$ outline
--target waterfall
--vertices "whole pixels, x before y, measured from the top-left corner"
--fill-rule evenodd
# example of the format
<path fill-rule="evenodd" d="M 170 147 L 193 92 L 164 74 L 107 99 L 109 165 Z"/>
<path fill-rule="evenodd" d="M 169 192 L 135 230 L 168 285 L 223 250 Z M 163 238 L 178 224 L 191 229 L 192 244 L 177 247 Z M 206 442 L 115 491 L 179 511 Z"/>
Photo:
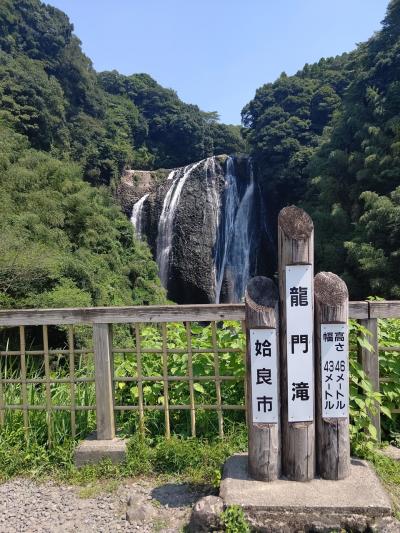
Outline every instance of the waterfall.
<path fill-rule="evenodd" d="M 234 232 L 228 258 L 228 265 L 229 272 L 234 281 L 234 294 L 236 301 L 240 301 L 244 295 L 246 286 L 250 275 L 251 230 L 252 226 L 251 222 L 254 194 L 254 179 L 250 160 L 248 164 L 249 170 L 249 182 L 242 199 L 239 204 L 235 219 Z"/>
<path fill-rule="evenodd" d="M 174 219 L 176 211 L 184 184 L 192 171 L 199 166 L 202 161 L 184 167 L 183 174 L 176 172 L 178 175 L 170 173 L 169 177 L 173 182 L 168 191 L 164 199 L 162 210 L 158 225 L 157 246 L 157 262 L 159 269 L 159 274 L 162 284 L 166 289 L 168 284 L 169 264 L 170 253 L 172 246 Z"/>
<path fill-rule="evenodd" d="M 226 164 L 225 188 L 222 201 L 223 207 L 223 219 L 220 225 L 217 237 L 215 256 L 214 262 L 216 273 L 216 303 L 220 303 L 221 290 L 227 262 L 231 241 L 233 237 L 235 217 L 239 202 L 239 197 L 237 187 L 236 178 L 234 170 L 234 162 L 233 158 L 229 157 Z"/>
<path fill-rule="evenodd" d="M 205 169 L 206 179 L 206 197 L 208 209 L 205 209 L 203 215 L 203 226 L 205 227 L 209 226 L 214 240 L 217 240 L 217 237 L 221 214 L 221 197 L 219 187 L 219 182 L 216 170 L 215 158 L 214 156 L 206 159 Z M 217 284 L 217 267 L 215 259 L 213 262 L 213 268 L 214 288 Z"/>
<path fill-rule="evenodd" d="M 220 302 L 223 281 L 227 276 L 232 286 L 232 298 L 236 301 L 240 301 L 243 296 L 250 273 L 251 229 L 251 222 L 254 194 L 254 183 L 252 167 L 249 161 L 249 182 L 242 197 L 240 196 L 233 158 L 229 157 L 226 165 L 225 188 L 222 204 L 223 218 L 219 226 L 214 257 L 216 277 L 215 282 L 215 299 L 216 303 Z"/>
<path fill-rule="evenodd" d="M 141 198 L 133 205 L 131 217 L 131 221 L 136 231 L 137 236 L 142 239 L 143 233 L 142 214 L 144 203 L 149 195 L 150 194 L 146 194 Z"/>
<path fill-rule="evenodd" d="M 158 221 L 151 217 L 145 225 L 144 207 L 151 201 L 151 214 L 156 210 L 160 196 L 146 194 L 135 203 L 132 210 L 131 220 L 139 237 L 147 233 L 149 244 L 154 250 L 162 285 L 171 291 L 171 296 L 177 301 L 220 301 L 239 302 L 243 297 L 247 282 L 254 269 L 255 259 L 252 254 L 257 250 L 258 237 L 254 229 L 255 217 L 259 216 L 255 199 L 256 195 L 252 169 L 250 161 L 246 172 L 245 161 L 227 157 L 224 175 L 222 161 L 217 155 L 198 162 L 170 171 L 160 190 L 164 192 L 160 217 Z M 176 268 L 177 279 L 171 280 L 171 266 L 172 262 Z M 178 220 L 184 225 L 177 228 Z M 185 201 L 188 205 L 183 205 L 182 194 Z M 180 239 L 174 239 L 178 233 Z"/>

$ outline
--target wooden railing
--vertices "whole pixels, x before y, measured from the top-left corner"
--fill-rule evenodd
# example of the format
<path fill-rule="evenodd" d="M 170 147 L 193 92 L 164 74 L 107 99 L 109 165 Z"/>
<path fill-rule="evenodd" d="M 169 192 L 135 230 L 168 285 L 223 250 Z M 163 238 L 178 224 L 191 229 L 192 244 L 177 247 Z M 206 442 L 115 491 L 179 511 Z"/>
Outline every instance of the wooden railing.
<path fill-rule="evenodd" d="M 71 434 L 73 438 L 76 433 L 76 416 L 83 411 L 96 411 L 97 439 L 112 439 L 115 434 L 115 413 L 134 411 L 138 415 L 140 431 L 145 432 L 145 412 L 150 411 L 164 412 L 164 430 L 167 437 L 171 435 L 171 411 L 189 411 L 191 436 L 196 436 L 196 413 L 201 410 L 211 410 L 216 412 L 219 436 L 224 435 L 224 411 L 245 411 L 245 402 L 232 404 L 224 400 L 223 384 L 229 382 L 244 387 L 244 371 L 238 374 L 221 372 L 222 355 L 238 359 L 243 357 L 244 346 L 233 348 L 218 342 L 219 323 L 226 321 L 244 322 L 244 304 L 224 304 L 219 305 L 198 305 L 60 309 L 0 310 L 0 331 L 4 342 L 8 342 L 10 328 L 19 328 L 12 334 L 15 346 L 6 345 L 0 346 L 0 424 L 5 424 L 8 413 L 15 411 L 22 412 L 22 420 L 26 433 L 30 428 L 29 411 L 45 411 L 50 440 L 52 431 L 52 416 L 59 411 L 69 411 Z M 373 333 L 370 342 L 372 349 L 360 348 L 359 354 L 361 363 L 375 390 L 379 390 L 380 383 L 378 350 L 400 351 L 400 346 L 378 347 L 378 318 L 400 318 L 400 301 L 380 302 L 362 302 L 349 303 L 349 317 L 357 320 Z M 135 402 L 118 404 L 115 399 L 115 387 L 133 383 L 138 388 Z M 181 323 L 185 337 L 185 346 L 177 348 L 168 338 L 168 323 Z M 184 382 L 188 385 L 188 402 L 184 404 L 170 403 L 172 384 Z M 143 346 L 141 328 L 147 324 L 156 324 L 159 337 L 155 346 Z M 135 372 L 115 375 L 114 360 L 116 353 L 130 358 Z M 130 346 L 116 346 L 112 328 L 116 325 L 126 325 L 129 329 Z M 146 383 L 161 383 L 162 403 L 146 401 L 144 389 Z M 208 403 L 196 402 L 196 383 L 213 383 L 213 392 Z M 209 329 L 209 345 L 198 346 L 196 334 L 192 334 L 193 324 L 206 324 Z M 185 375 L 171 374 L 168 369 L 174 354 L 185 354 Z M 57 326 L 66 342 L 62 349 L 52 346 L 49 336 L 49 327 Z M 89 360 L 92 355 L 94 364 L 90 375 L 82 375 L 76 367 L 76 358 Z M 86 386 L 94 387 L 96 393 L 92 403 L 79 401 L 78 389 Z M 82 325 L 91 327 L 88 344 L 80 347 L 76 341 L 76 333 Z M 144 361 L 146 357 L 158 358 L 160 373 L 147 375 Z M 194 360 L 198 355 L 208 360 L 206 375 L 196 375 Z M 58 405 L 54 388 L 61 385 L 65 388 L 68 401 Z M 63 372 L 55 377 L 52 367 L 55 358 L 63 358 Z M 20 402 L 9 403 L 8 387 L 13 387 L 14 396 L 19 395 Z M 379 413 L 372 416 L 374 425 L 380 431 Z M 30 346 L 32 325 L 36 327 L 34 347 Z M 38 349 L 38 327 L 42 327 L 40 345 Z M 39 376 L 32 373 L 31 367 L 40 368 Z M 43 402 L 29 401 L 36 395 Z M 37 392 L 39 387 L 44 387 L 41 395 Z M 44 358 L 38 363 L 38 357 Z"/>

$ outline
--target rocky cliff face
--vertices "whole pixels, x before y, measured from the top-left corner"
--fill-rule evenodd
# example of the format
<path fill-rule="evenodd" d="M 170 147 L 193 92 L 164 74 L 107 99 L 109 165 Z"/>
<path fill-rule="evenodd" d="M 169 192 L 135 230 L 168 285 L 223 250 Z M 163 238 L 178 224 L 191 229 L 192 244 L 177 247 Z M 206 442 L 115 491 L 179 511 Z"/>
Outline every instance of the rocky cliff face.
<path fill-rule="evenodd" d="M 161 281 L 168 290 L 169 298 L 178 303 L 207 303 L 240 301 L 249 276 L 265 273 L 266 263 L 260 252 L 269 242 L 264 222 L 262 203 L 248 158 L 231 158 L 227 156 L 215 156 L 178 169 L 154 171 L 127 171 L 123 177 L 117 193 L 124 210 L 130 216 L 141 238 L 146 239 L 158 264 Z"/>

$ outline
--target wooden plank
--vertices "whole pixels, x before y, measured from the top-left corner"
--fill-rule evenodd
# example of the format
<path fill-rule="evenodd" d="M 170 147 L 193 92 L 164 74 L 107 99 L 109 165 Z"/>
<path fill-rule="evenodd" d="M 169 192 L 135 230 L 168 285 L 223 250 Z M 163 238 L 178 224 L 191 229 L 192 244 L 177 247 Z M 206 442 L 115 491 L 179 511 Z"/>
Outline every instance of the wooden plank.
<path fill-rule="evenodd" d="M 162 357 L 163 369 L 163 378 L 164 400 L 164 406 L 165 428 L 165 435 L 168 440 L 170 437 L 170 428 L 169 405 L 168 377 L 168 365 L 167 342 L 167 330 L 166 325 L 164 322 L 162 325 L 162 339 L 163 353 Z"/>
<path fill-rule="evenodd" d="M 366 301 L 350 301 L 348 305 L 349 305 L 349 312 L 348 314 L 350 319 L 364 319 L 369 317 L 369 303 Z"/>
<path fill-rule="evenodd" d="M 219 436 L 222 438 L 224 436 L 223 421 L 222 403 L 221 388 L 221 381 L 219 373 L 219 356 L 218 351 L 217 338 L 216 323 L 213 321 L 211 324 L 212 339 L 212 343 L 214 351 L 214 368 L 215 374 L 214 378 L 216 390 L 217 411 L 218 421 Z"/>
<path fill-rule="evenodd" d="M 113 380 L 116 382 L 127 382 L 148 381 L 161 382 L 165 380 L 169 382 L 180 381 L 187 382 L 191 381 L 189 376 L 171 376 L 157 375 L 155 376 L 143 376 L 139 379 L 140 378 L 133 376 L 117 377 Z M 204 376 L 196 376 L 196 381 L 202 381 L 207 382 L 219 380 L 222 381 L 243 381 L 245 376 L 226 376 L 206 375 Z M 40 382 L 40 380 L 29 380 L 26 382 Z M 3 380 L 3 383 L 9 382 L 13 382 L 9 380 Z"/>
<path fill-rule="evenodd" d="M 139 430 L 141 435 L 144 436 L 145 433 L 143 401 L 143 384 L 142 375 L 141 348 L 140 325 L 136 323 L 135 326 L 136 355 L 137 369 L 137 376 L 138 398 L 139 424 Z"/>
<path fill-rule="evenodd" d="M 368 302 L 369 306 L 369 318 L 400 318 L 400 301 L 396 300 L 397 301 L 372 301 Z"/>
<path fill-rule="evenodd" d="M 292 206 L 281 210 L 278 219 L 278 261 L 280 304 L 280 323 L 281 333 L 280 337 L 281 343 L 280 349 L 282 418 L 281 419 L 282 449 L 282 472 L 288 479 L 296 481 L 306 481 L 314 478 L 315 466 L 315 429 L 314 422 L 288 422 L 288 395 L 287 337 L 286 320 L 286 266 L 302 264 L 313 265 L 314 257 L 314 231 L 312 219 L 302 209 Z"/>
<path fill-rule="evenodd" d="M 198 305 L 154 306 L 110 307 L 82 308 L 42 309 L 0 310 L 0 326 L 40 325 L 75 324 L 110 323 L 132 323 L 139 322 L 146 323 L 196 321 L 209 321 L 232 320 L 243 321 L 245 316 L 244 304 L 200 304 Z M 400 317 L 400 302 L 349 302 L 349 318 L 357 319 L 368 318 L 369 305 L 373 304 L 371 317 L 379 316 L 380 318 L 391 317 Z M 38 356 L 43 352 L 36 351 Z"/>
<path fill-rule="evenodd" d="M 51 397 L 50 372 L 49 352 L 48 333 L 48 328 L 45 324 L 43 327 L 43 340 L 44 356 L 45 378 L 46 400 L 46 414 L 48 430 L 48 442 L 51 443 L 52 439 L 52 413 L 51 404 L 52 406 Z"/>
<path fill-rule="evenodd" d="M 318 474 L 324 479 L 333 480 L 345 479 L 350 473 L 350 453 L 349 418 L 323 418 L 322 411 L 322 405 L 321 344 L 321 324 L 348 324 L 348 291 L 345 283 L 335 274 L 328 272 L 321 272 L 315 276 L 314 284 L 315 304 L 315 355 L 316 391 L 316 445 L 317 467 Z M 347 369 L 348 367 L 348 352 L 347 354 Z"/>
<path fill-rule="evenodd" d="M 46 411 L 47 405 L 27 405 L 27 410 L 40 411 Z M 95 405 L 85 406 L 79 406 L 79 405 L 75 407 L 77 411 L 93 411 L 97 408 Z M 5 409 L 21 411 L 23 406 L 20 404 L 6 404 Z M 64 406 L 52 405 L 52 411 L 69 411 L 71 406 L 62 405 Z"/>
<path fill-rule="evenodd" d="M 248 436 L 249 443 L 248 448 L 248 456 L 249 474 L 254 479 L 262 481 L 274 481 L 279 477 L 281 470 L 280 439 L 280 423 L 253 423 L 253 414 L 252 397 L 254 393 L 252 385 L 250 330 L 254 328 L 263 328 L 276 330 L 278 326 L 279 314 L 279 294 L 277 288 L 271 280 L 265 277 L 259 276 L 251 279 L 247 286 L 245 299 L 246 313 L 246 334 L 247 354 L 246 363 L 247 385 L 247 414 Z M 277 374 L 276 378 L 279 382 L 279 350 L 277 345 Z M 279 397 L 279 386 L 278 386 L 277 395 L 276 402 Z"/>
<path fill-rule="evenodd" d="M 368 342 L 372 345 L 372 351 L 369 350 L 360 346 L 358 350 L 358 357 L 364 371 L 371 382 L 374 391 L 379 392 L 380 388 L 379 373 L 379 361 L 378 338 L 378 321 L 375 317 L 368 319 L 361 319 L 360 324 L 370 331 L 372 335 L 367 337 Z M 376 413 L 370 413 L 372 423 L 376 429 L 378 441 L 381 439 L 380 416 L 379 407 Z"/>
<path fill-rule="evenodd" d="M 25 351 L 26 347 L 25 336 L 25 328 L 22 324 L 19 328 L 20 350 L 20 357 L 21 365 L 20 372 L 21 378 L 20 382 L 21 384 L 22 404 L 24 427 L 26 437 L 28 437 L 29 424 L 28 405 L 27 386 L 26 377 L 27 379 L 26 370 L 26 358 Z"/>
<path fill-rule="evenodd" d="M 218 409 L 216 404 L 208 405 L 210 404 L 203 404 L 183 405 L 170 404 L 169 409 L 172 410 L 189 410 L 196 409 L 209 410 L 213 411 Z M 227 410 L 244 411 L 246 406 L 242 405 L 236 405 L 222 404 L 222 409 Z M 116 406 L 115 409 L 117 411 L 137 411 L 139 406 L 128 405 L 130 406 Z M 164 406 L 160 405 L 145 405 L 144 409 L 151 411 L 164 411 Z M 22 407 L 18 405 L 19 409 Z"/>
<path fill-rule="evenodd" d="M 248 423 L 248 418 L 247 399 L 248 395 L 247 388 L 247 379 L 244 379 L 244 394 L 246 410 L 245 411 L 245 418 L 246 426 Z M 246 337 L 246 324 L 244 318 L 241 322 L 241 329 L 244 336 L 245 339 Z M 245 368 L 246 368 L 246 364 L 247 356 L 246 350 L 244 350 L 243 353 L 243 363 Z"/>
<path fill-rule="evenodd" d="M 244 304 L 203 304 L 201 305 L 149 306 L 121 307 L 73 308 L 63 309 L 39 309 L 17 310 L 0 310 L 0 326 L 39 325 L 74 324 L 109 323 L 149 323 L 172 322 L 199 321 L 244 320 Z"/>
<path fill-rule="evenodd" d="M 68 329 L 68 339 L 69 361 L 69 373 L 70 385 L 71 407 L 71 412 L 70 416 L 71 422 L 71 433 L 73 440 L 76 435 L 76 408 L 75 385 L 74 381 L 75 377 L 75 364 L 74 341 L 74 333 L 73 326 L 70 325 Z"/>
<path fill-rule="evenodd" d="M 4 395 L 3 379 L 2 368 L 2 364 L 0 360 L 0 427 L 4 425 L 5 421 L 5 410 L 4 406 L 5 402 Z"/>
<path fill-rule="evenodd" d="M 111 333 L 109 324 L 94 324 L 93 329 L 93 338 L 94 354 L 95 372 L 96 404 L 97 440 L 112 440 L 115 436 L 114 411 L 113 400 L 112 361 L 112 356 L 110 348 L 110 337 Z"/>
<path fill-rule="evenodd" d="M 190 406 L 191 432 L 192 437 L 196 437 L 195 404 L 194 385 L 193 378 L 193 366 L 192 343 L 191 328 L 191 324 L 188 320 L 185 324 L 186 328 L 186 332 L 188 349 L 188 370 L 189 384 Z"/>

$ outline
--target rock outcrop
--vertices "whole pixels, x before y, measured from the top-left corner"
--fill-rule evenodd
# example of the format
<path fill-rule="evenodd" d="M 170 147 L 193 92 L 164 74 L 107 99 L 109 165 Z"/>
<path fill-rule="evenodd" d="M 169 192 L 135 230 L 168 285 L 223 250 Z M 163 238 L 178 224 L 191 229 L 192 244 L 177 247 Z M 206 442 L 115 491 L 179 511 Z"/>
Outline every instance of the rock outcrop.
<path fill-rule="evenodd" d="M 178 303 L 206 303 L 239 301 L 243 295 L 248 276 L 264 273 L 264 263 L 259 257 L 260 246 L 268 237 L 264 227 L 262 203 L 248 157 L 232 158 L 225 156 L 215 156 L 178 169 L 151 171 L 126 171 L 118 188 L 117 195 L 124 210 L 132 219 L 141 237 L 147 241 L 158 264 L 161 281 L 168 290 L 169 298 Z"/>

